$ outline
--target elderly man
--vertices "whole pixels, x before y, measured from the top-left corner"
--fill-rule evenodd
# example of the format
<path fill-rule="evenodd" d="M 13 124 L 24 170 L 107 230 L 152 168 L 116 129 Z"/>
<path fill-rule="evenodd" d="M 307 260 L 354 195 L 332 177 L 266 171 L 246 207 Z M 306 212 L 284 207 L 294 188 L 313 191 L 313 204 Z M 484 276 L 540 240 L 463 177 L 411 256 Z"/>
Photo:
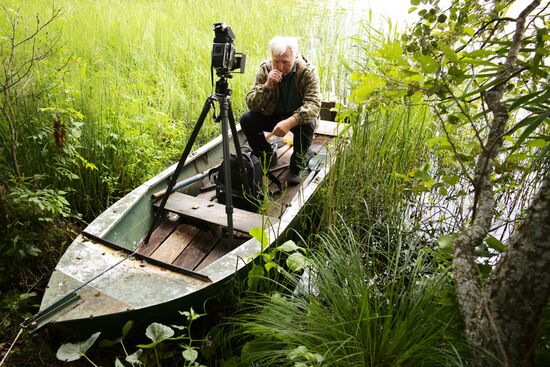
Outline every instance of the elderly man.
<path fill-rule="evenodd" d="M 266 166 L 271 167 L 277 163 L 277 156 L 265 138 L 264 131 L 268 131 L 280 138 L 292 130 L 294 137 L 293 143 L 294 151 L 291 157 L 287 182 L 290 186 L 299 184 L 301 178 L 300 173 L 305 164 L 304 157 L 312 141 L 316 120 L 319 114 L 321 102 L 319 82 L 319 77 L 314 67 L 298 54 L 297 38 L 276 36 L 269 43 L 269 50 L 272 58 L 261 64 L 256 74 L 255 83 L 247 95 L 246 100 L 250 110 L 242 115 L 240 122 L 243 130 L 253 151 Z"/>

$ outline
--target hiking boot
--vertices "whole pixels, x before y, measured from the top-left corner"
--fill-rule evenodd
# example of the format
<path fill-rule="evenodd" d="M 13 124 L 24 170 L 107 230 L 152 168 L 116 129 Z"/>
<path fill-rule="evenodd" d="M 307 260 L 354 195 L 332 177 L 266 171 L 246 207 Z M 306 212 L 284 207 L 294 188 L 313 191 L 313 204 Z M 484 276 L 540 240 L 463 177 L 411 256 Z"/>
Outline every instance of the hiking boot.
<path fill-rule="evenodd" d="M 290 170 L 287 179 L 287 184 L 290 186 L 295 186 L 301 183 L 301 172 L 299 171 Z"/>

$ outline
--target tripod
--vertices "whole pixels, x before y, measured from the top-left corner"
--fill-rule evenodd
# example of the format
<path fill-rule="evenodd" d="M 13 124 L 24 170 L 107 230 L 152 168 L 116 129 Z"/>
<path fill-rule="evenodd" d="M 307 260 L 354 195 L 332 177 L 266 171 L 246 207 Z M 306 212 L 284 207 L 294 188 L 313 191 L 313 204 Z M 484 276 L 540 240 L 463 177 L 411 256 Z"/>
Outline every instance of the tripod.
<path fill-rule="evenodd" d="M 250 192 L 240 145 L 235 124 L 234 116 L 232 110 L 230 97 L 232 91 L 228 87 L 228 79 L 232 77 L 227 69 L 217 68 L 217 74 L 219 79 L 216 83 L 215 93 L 207 98 L 203 107 L 202 111 L 186 145 L 176 168 L 171 177 L 165 193 L 160 204 L 154 214 L 153 221 L 144 242 L 148 242 L 153 232 L 161 222 L 164 216 L 164 209 L 167 201 L 174 188 L 178 177 L 191 151 L 192 147 L 211 108 L 215 106 L 215 102 L 218 102 L 220 107 L 220 113 L 214 121 L 221 122 L 222 132 L 222 141 L 224 168 L 224 175 L 226 188 L 225 193 L 225 206 L 227 217 L 227 224 L 229 239 L 228 245 L 231 250 L 233 246 L 233 207 L 230 166 L 229 161 L 230 154 L 229 147 L 229 129 L 231 129 L 239 169 L 246 191 Z"/>

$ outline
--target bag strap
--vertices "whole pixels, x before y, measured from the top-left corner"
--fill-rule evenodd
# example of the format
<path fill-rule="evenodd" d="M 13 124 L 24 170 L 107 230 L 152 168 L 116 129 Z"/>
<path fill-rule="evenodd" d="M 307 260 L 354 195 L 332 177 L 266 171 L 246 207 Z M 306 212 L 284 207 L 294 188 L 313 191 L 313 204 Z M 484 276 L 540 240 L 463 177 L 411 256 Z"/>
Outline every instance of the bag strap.
<path fill-rule="evenodd" d="M 271 171 L 267 171 L 266 176 L 276 185 L 278 189 L 272 192 L 269 192 L 269 195 L 275 198 L 276 197 L 280 195 L 282 191 L 282 185 L 280 181 Z"/>

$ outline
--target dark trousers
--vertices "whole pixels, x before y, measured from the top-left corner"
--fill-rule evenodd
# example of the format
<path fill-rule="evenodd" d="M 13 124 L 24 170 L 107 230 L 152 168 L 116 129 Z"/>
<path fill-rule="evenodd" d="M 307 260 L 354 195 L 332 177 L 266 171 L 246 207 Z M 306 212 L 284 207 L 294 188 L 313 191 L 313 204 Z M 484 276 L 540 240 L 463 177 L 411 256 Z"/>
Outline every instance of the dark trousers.
<path fill-rule="evenodd" d="M 241 115 L 240 123 L 243 131 L 254 154 L 260 158 L 272 152 L 272 146 L 265 140 L 264 131 L 272 131 L 277 123 L 285 118 L 275 115 L 271 115 L 267 116 L 257 112 L 249 111 Z M 298 172 L 304 168 L 304 158 L 312 142 L 315 125 L 314 121 L 304 125 L 299 125 L 292 129 L 293 136 L 293 146 L 294 150 L 290 160 L 290 164 L 289 169 L 294 172 Z"/>

